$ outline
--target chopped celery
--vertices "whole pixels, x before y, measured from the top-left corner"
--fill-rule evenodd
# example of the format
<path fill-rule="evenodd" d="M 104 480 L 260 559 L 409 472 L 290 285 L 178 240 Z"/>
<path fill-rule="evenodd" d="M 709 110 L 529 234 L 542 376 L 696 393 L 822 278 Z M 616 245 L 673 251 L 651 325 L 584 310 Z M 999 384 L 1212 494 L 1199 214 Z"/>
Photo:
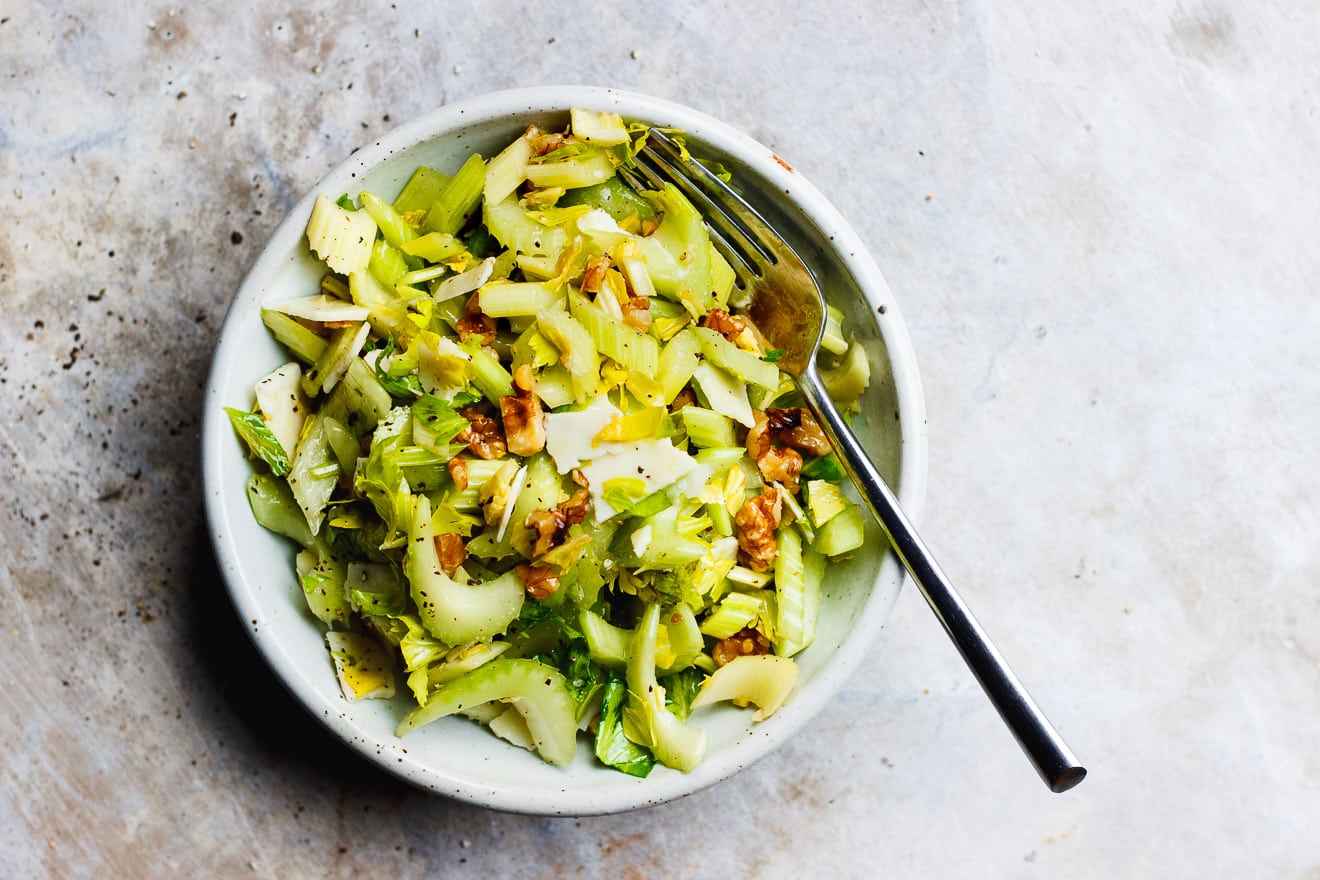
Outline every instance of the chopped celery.
<path fill-rule="evenodd" d="M 388 244 L 383 240 L 379 239 L 374 243 L 367 270 L 386 288 L 394 288 L 400 284 L 413 283 L 407 279 L 409 272 L 408 259 L 401 250 Z"/>
<path fill-rule="evenodd" d="M 846 411 L 857 411 L 860 395 L 864 392 L 870 381 L 870 364 L 862 344 L 854 342 L 847 349 L 845 355 L 834 368 L 821 370 L 820 373 L 827 392 L 839 407 Z"/>
<path fill-rule="evenodd" d="M 547 162 L 532 161 L 523 168 L 527 181 L 538 187 L 572 189 L 597 185 L 615 175 L 615 167 L 608 154 L 602 151 L 588 151 L 561 161 Z"/>
<path fill-rule="evenodd" d="M 652 235 L 638 240 L 657 291 L 679 302 L 695 316 L 699 316 L 718 304 L 711 272 L 710 240 L 699 213 L 686 198 L 671 184 L 666 183 L 663 189 L 656 194 L 656 202 L 663 214 L 662 222 Z"/>
<path fill-rule="evenodd" d="M 670 404 L 690 381 L 701 362 L 699 341 L 691 329 L 686 329 L 671 338 L 661 352 L 658 363 L 658 374 L 662 387 L 663 403 Z"/>
<path fill-rule="evenodd" d="M 446 449 L 449 443 L 463 430 L 469 427 L 468 420 L 454 411 L 449 402 L 429 394 L 424 394 L 411 405 L 412 427 L 413 440 L 419 445 L 434 451 Z"/>
<path fill-rule="evenodd" d="M 346 567 L 336 559 L 315 549 L 306 549 L 299 552 L 295 558 L 295 568 L 309 608 L 316 617 L 328 626 L 337 629 L 345 628 L 349 621 L 350 607 L 345 589 Z"/>
<path fill-rule="evenodd" d="M 293 496 L 286 481 L 267 474 L 256 473 L 248 478 L 246 489 L 249 505 L 257 522 L 266 529 L 289 538 L 301 546 L 310 547 L 316 540 L 305 517 Z"/>
<path fill-rule="evenodd" d="M 817 532 L 812 547 L 819 552 L 832 558 L 852 552 L 862 547 L 865 542 L 864 520 L 854 504 L 844 499 L 846 506 L 820 528 Z"/>
<path fill-rule="evenodd" d="M 828 306 L 826 312 L 826 321 L 821 340 L 821 349 L 835 355 L 842 355 L 849 349 L 849 344 L 843 336 L 842 324 L 843 316 L 840 310 L 832 306 Z"/>
<path fill-rule="evenodd" d="M 692 381 L 699 395 L 709 408 L 749 428 L 754 427 L 755 421 L 753 413 L 747 394 L 747 387 L 726 371 L 715 366 L 708 361 L 702 361 L 692 374 Z"/>
<path fill-rule="evenodd" d="M 748 592 L 730 592 L 701 624 L 700 629 L 702 633 L 717 639 L 729 638 L 741 630 L 753 624 L 768 613 L 768 607 L 762 590 L 754 593 Z"/>
<path fill-rule="evenodd" d="M 498 242 L 516 253 L 545 256 L 557 256 L 569 245 L 569 238 L 566 229 L 561 226 L 548 226 L 522 207 L 515 196 L 511 195 L 499 203 L 486 203 L 483 210 L 485 225 Z"/>
<path fill-rule="evenodd" d="M 810 480 L 817 479 L 838 482 L 846 478 L 846 474 L 834 453 L 829 453 L 828 455 L 808 460 L 804 465 L 801 474 L 801 478 Z"/>
<path fill-rule="evenodd" d="M 462 230 L 467 218 L 481 203 L 486 170 L 485 164 L 479 155 L 473 154 L 455 174 L 441 186 L 435 200 L 428 209 L 423 225 L 428 232 L 438 232 L 453 235 Z"/>
<path fill-rule="evenodd" d="M 725 370 L 745 383 L 753 384 L 772 390 L 778 389 L 780 372 L 775 365 L 739 348 L 715 331 L 704 327 L 693 328 L 703 352 L 708 362 Z"/>
<path fill-rule="evenodd" d="M 581 628 L 587 642 L 592 659 L 611 669 L 622 670 L 626 667 L 632 639 L 632 631 L 611 624 L 589 609 L 583 609 L 579 618 Z"/>
<path fill-rule="evenodd" d="M 292 460 L 287 478 L 294 497 L 303 511 L 312 534 L 318 534 L 331 496 L 338 481 L 339 469 L 333 457 L 323 425 L 319 417 L 309 421 L 298 444 L 297 450 Z M 321 469 L 326 466 L 333 466 L 328 472 Z"/>
<path fill-rule="evenodd" d="M 498 405 L 501 398 L 514 395 L 512 377 L 495 356 L 485 349 L 466 345 L 463 349 L 469 354 L 473 371 L 472 382 L 481 393 L 491 402 Z"/>
<path fill-rule="evenodd" d="M 418 495 L 408 531 L 409 539 L 404 559 L 404 571 L 423 623 L 432 636 L 446 644 L 458 645 L 502 633 L 517 615 L 523 601 L 524 591 L 518 576 L 511 571 L 488 583 L 473 583 L 464 576 L 454 579 L 443 573 L 438 559 L 431 523 L 431 507 L 426 495 Z"/>
<path fill-rule="evenodd" d="M 694 446 L 705 448 L 727 448 L 736 446 L 736 440 L 732 423 L 730 419 L 712 410 L 690 405 L 682 408 L 679 412 L 689 439 Z"/>
<path fill-rule="evenodd" d="M 261 312 L 262 320 L 275 338 L 302 362 L 306 364 L 313 363 L 319 358 L 327 343 L 324 339 L 286 314 L 264 307 Z"/>
<path fill-rule="evenodd" d="M 624 728 L 628 738 L 650 749 L 660 763 L 683 772 L 693 770 L 704 755 L 708 743 L 705 731 L 682 722 L 665 706 L 663 689 L 657 682 L 655 672 L 655 643 L 660 617 L 660 605 L 652 603 L 647 606 L 635 634 L 627 667 L 628 696 L 623 715 Z"/>
<path fill-rule="evenodd" d="M 343 377 L 323 403 L 321 412 L 347 426 L 360 436 L 373 430 L 377 424 L 392 407 L 392 398 L 376 376 L 374 371 L 361 357 L 353 359 Z"/>
<path fill-rule="evenodd" d="M 569 312 L 585 328 L 597 350 L 626 368 L 647 375 L 655 375 L 659 362 L 659 346 L 654 338 L 637 331 L 611 316 L 579 294 L 569 294 Z"/>
<path fill-rule="evenodd" d="M 303 392 L 310 396 L 331 391 L 348 370 L 353 360 L 359 356 L 371 327 L 365 322 L 357 324 L 350 324 L 337 330 L 315 364 L 302 375 L 301 386 Z"/>
<path fill-rule="evenodd" d="M 616 221 L 623 221 L 631 216 L 641 219 L 653 219 L 657 215 L 649 203 L 638 195 L 617 176 L 613 176 L 602 182 L 589 186 L 569 190 L 557 203 L 561 206 L 583 206 L 602 209 Z"/>
<path fill-rule="evenodd" d="M 498 700 L 510 703 L 523 716 L 539 754 L 552 764 L 567 764 L 572 760 L 576 747 L 577 726 L 574 703 L 563 674 L 552 667 L 531 659 L 512 659 L 501 657 L 441 686 L 431 694 L 426 705 L 408 713 L 395 732 L 401 736 L 441 718 L 469 707 Z"/>
<path fill-rule="evenodd" d="M 521 282 L 495 281 L 481 287 L 478 295 L 482 312 L 492 317 L 535 316 L 542 310 L 562 307 L 563 295 L 553 287 L 537 282 Z"/>
<path fill-rule="evenodd" d="M 754 704 L 759 707 L 754 717 L 758 721 L 770 716 L 781 707 L 791 692 L 799 674 L 797 664 L 787 657 L 771 655 L 738 656 L 715 671 L 707 681 L 691 706 L 695 710 L 717 702 L 730 700 L 739 705 Z"/>
<path fill-rule="evenodd" d="M 774 577 L 777 612 L 775 629 L 778 639 L 775 646 L 777 653 L 786 657 L 793 656 L 811 643 L 814 633 L 807 630 L 806 624 L 808 599 L 804 571 L 802 538 L 795 528 L 784 526 L 776 532 L 776 553 L 774 565 Z"/>
<path fill-rule="evenodd" d="M 393 248 L 402 248 L 404 244 L 418 237 L 416 229 L 409 225 L 393 207 L 372 193 L 364 191 L 358 196 L 363 207 L 379 227 L 383 240 Z"/>
<path fill-rule="evenodd" d="M 621 115 L 613 112 L 594 112 L 574 107 L 570 112 L 570 127 L 573 134 L 584 142 L 601 146 L 612 146 L 629 143 L 630 136 Z"/>
<path fill-rule="evenodd" d="M 425 166 L 418 166 L 393 203 L 392 208 L 401 215 L 427 211 L 440 195 L 441 191 L 449 176 L 435 169 Z"/>
<path fill-rule="evenodd" d="M 407 255 L 424 259 L 432 263 L 439 263 L 465 253 L 464 243 L 451 234 L 439 232 L 428 232 L 400 245 L 401 250 Z"/>
<path fill-rule="evenodd" d="M 600 372 L 599 356 L 588 331 L 568 313 L 548 308 L 537 315 L 537 322 L 543 335 L 559 349 L 561 362 L 573 379 L 576 400 L 585 400 L 595 395 L 599 386 Z"/>
<path fill-rule="evenodd" d="M 837 483 L 824 480 L 808 480 L 803 487 L 803 492 L 810 515 L 812 525 L 818 529 L 846 508 L 846 503 Z"/>
<path fill-rule="evenodd" d="M 492 160 L 487 167 L 483 190 L 483 199 L 486 204 L 499 203 L 513 194 L 526 178 L 526 164 L 533 156 L 533 148 L 530 140 L 525 136 L 515 140 Z"/>

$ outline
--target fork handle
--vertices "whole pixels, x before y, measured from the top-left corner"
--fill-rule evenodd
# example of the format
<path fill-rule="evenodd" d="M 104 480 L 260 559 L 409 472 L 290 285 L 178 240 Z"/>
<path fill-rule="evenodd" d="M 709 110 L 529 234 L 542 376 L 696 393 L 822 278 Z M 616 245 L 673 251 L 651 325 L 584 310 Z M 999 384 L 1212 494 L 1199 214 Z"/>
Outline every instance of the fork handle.
<path fill-rule="evenodd" d="M 896 553 L 967 664 L 1045 783 L 1055 792 L 1064 792 L 1082 781 L 1087 772 L 1022 685 L 982 629 L 900 507 L 896 497 L 827 394 L 814 363 L 800 378 L 799 385 L 808 405 L 833 444 L 847 472 L 886 533 Z"/>

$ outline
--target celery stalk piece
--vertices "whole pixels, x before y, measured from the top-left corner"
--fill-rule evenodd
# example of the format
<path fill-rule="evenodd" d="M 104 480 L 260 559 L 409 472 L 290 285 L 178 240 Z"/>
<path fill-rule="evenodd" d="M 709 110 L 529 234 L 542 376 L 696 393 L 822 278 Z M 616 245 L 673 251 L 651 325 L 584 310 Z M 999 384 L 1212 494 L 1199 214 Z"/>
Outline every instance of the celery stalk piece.
<path fill-rule="evenodd" d="M 248 447 L 252 455 L 266 462 L 275 476 L 283 476 L 290 472 L 289 456 L 279 439 L 258 413 L 244 411 L 225 406 L 224 410 L 236 432 Z"/>
<path fill-rule="evenodd" d="M 588 331 L 567 312 L 547 308 L 537 315 L 537 325 L 541 333 L 559 349 L 561 362 L 573 379 L 576 401 L 588 400 L 595 396 L 599 388 L 600 372 L 599 355 Z"/>
<path fill-rule="evenodd" d="M 410 226 L 392 206 L 370 192 L 364 191 L 358 196 L 363 207 L 375 222 L 381 233 L 383 240 L 393 248 L 402 248 L 404 244 L 418 237 L 418 231 Z"/>
<path fill-rule="evenodd" d="M 443 184 L 435 200 L 427 212 L 423 225 L 428 232 L 437 232 L 455 235 L 462 229 L 468 217 L 481 203 L 486 171 L 486 165 L 479 155 L 473 153 L 455 175 Z"/>
<path fill-rule="evenodd" d="M 539 188 L 556 188 L 572 189 L 598 185 L 615 175 L 615 167 L 609 155 L 602 151 L 591 149 L 578 155 L 560 161 L 546 162 L 531 161 L 523 167 L 526 180 Z"/>
<path fill-rule="evenodd" d="M 483 190 L 483 199 L 486 204 L 499 203 L 514 193 L 526 178 L 525 169 L 527 162 L 532 158 L 533 148 L 530 140 L 525 135 L 514 141 L 493 159 L 487 167 Z"/>
<path fill-rule="evenodd" d="M 452 234 L 435 232 L 429 232 L 403 243 L 399 248 L 407 255 L 420 258 L 432 263 L 439 263 L 462 254 L 466 249 L 463 243 Z"/>
<path fill-rule="evenodd" d="M 678 410 L 691 444 L 701 448 L 731 448 L 737 445 L 732 421 L 725 416 L 712 410 L 690 405 Z"/>
<path fill-rule="evenodd" d="M 692 381 L 699 395 L 709 408 L 749 428 L 755 427 L 755 418 L 748 398 L 746 385 L 727 372 L 707 361 L 702 361 L 692 374 Z"/>
<path fill-rule="evenodd" d="M 354 302 L 367 312 L 359 317 L 345 320 L 367 320 L 380 338 L 392 336 L 403 345 L 416 334 L 419 328 L 409 319 L 406 303 L 392 290 L 382 285 L 373 274 L 366 270 L 353 272 L 349 277 L 349 286 Z"/>
<path fill-rule="evenodd" d="M 660 605 L 652 603 L 647 606 L 635 633 L 627 667 L 628 696 L 623 714 L 624 730 L 629 739 L 650 749 L 659 763 L 682 772 L 688 772 L 696 767 L 706 751 L 707 737 L 705 731 L 681 722 L 665 705 L 663 689 L 656 680 L 655 669 L 656 640 L 660 616 Z"/>
<path fill-rule="evenodd" d="M 562 308 L 564 297 L 561 292 L 548 285 L 537 282 L 492 281 L 483 285 L 478 292 L 479 301 L 482 312 L 491 317 L 535 316 L 543 309 Z"/>
<path fill-rule="evenodd" d="M 460 348 L 470 356 L 473 373 L 472 384 L 492 403 L 498 406 L 501 397 L 514 395 L 512 377 L 499 361 L 497 357 L 479 346 L 464 345 Z"/>
<path fill-rule="evenodd" d="M 511 524 L 504 539 L 519 553 L 530 560 L 532 547 L 532 530 L 525 526 L 527 518 L 533 511 L 550 509 L 558 503 L 562 494 L 561 480 L 550 457 L 545 452 L 538 452 L 526 460 L 525 470 L 515 490 L 517 494 L 510 507 Z"/>
<path fill-rule="evenodd" d="M 696 318 L 717 305 L 711 271 L 710 240 L 699 213 L 678 189 L 667 183 L 656 195 L 656 200 L 663 213 L 661 224 L 651 236 L 637 239 L 657 292 L 681 303 Z"/>
<path fill-rule="evenodd" d="M 712 243 L 709 250 L 711 265 L 712 292 L 716 306 L 725 309 L 729 304 L 736 280 L 735 270 Z"/>
<path fill-rule="evenodd" d="M 634 218 L 638 220 L 654 219 L 657 215 L 651 205 L 616 175 L 600 183 L 589 186 L 567 190 L 557 203 L 561 207 L 583 206 L 604 211 L 615 221 L 619 222 Z"/>
<path fill-rule="evenodd" d="M 803 487 L 807 507 L 809 511 L 812 525 L 818 529 L 846 508 L 847 504 L 838 484 L 825 480 L 807 480 Z"/>
<path fill-rule="evenodd" d="M 563 675 L 552 667 L 531 659 L 513 659 L 501 657 L 441 686 L 431 694 L 426 705 L 409 713 L 398 726 L 396 735 L 401 736 L 441 718 L 478 705 L 498 700 L 509 703 L 523 716 L 539 754 L 550 763 L 562 765 L 570 762 L 576 750 L 577 727 L 574 702 Z"/>
<path fill-rule="evenodd" d="M 607 314 L 580 294 L 569 294 L 569 312 L 587 331 L 595 348 L 627 369 L 636 371 L 644 375 L 656 375 L 659 361 L 659 345 L 653 337 L 639 332 Z"/>
<path fill-rule="evenodd" d="M 542 370 L 536 378 L 535 387 L 535 392 L 547 409 L 555 409 L 571 404 L 576 399 L 573 379 L 566 369 L 560 365 L 553 365 Z"/>
<path fill-rule="evenodd" d="M 703 327 L 697 327 L 692 330 L 696 334 L 703 353 L 709 362 L 725 370 L 744 382 L 757 385 L 770 390 L 777 390 L 780 380 L 780 372 L 777 366 L 758 357 L 736 346 L 716 331 Z"/>
<path fill-rule="evenodd" d="M 701 623 L 700 629 L 703 634 L 718 639 L 727 639 L 768 614 L 768 606 L 765 600 L 765 590 L 753 592 L 730 592 Z"/>
<path fill-rule="evenodd" d="M 692 378 L 700 363 L 700 346 L 696 335 L 688 328 L 673 336 L 666 344 L 659 357 L 657 374 L 661 382 L 663 402 L 667 405 L 671 403 Z"/>
<path fill-rule="evenodd" d="M 317 360 L 327 344 L 324 339 L 289 316 L 275 310 L 263 307 L 261 314 L 262 320 L 277 341 L 290 351 L 298 360 L 305 364 L 311 364 Z"/>
<path fill-rule="evenodd" d="M 431 505 L 426 495 L 417 495 L 408 531 L 409 539 L 404 559 L 404 572 L 424 625 L 432 636 L 448 645 L 460 645 L 480 639 L 487 639 L 504 632 L 521 608 L 524 596 L 523 585 L 515 572 L 509 572 L 488 583 L 481 584 L 471 583 L 462 574 L 455 580 L 444 573 L 438 560 L 431 520 Z"/>
<path fill-rule="evenodd" d="M 802 538 L 797 530 L 789 526 L 783 526 L 776 532 L 776 554 L 774 566 L 777 613 L 775 629 L 778 638 L 775 645 L 777 653 L 786 657 L 793 656 L 811 643 L 814 633 L 806 630 L 807 604 L 807 588 L 804 574 Z"/>
<path fill-rule="evenodd" d="M 865 522 L 855 505 L 846 500 L 846 507 L 823 525 L 817 532 L 813 547 L 817 551 L 832 558 L 838 557 L 859 549 L 865 542 Z"/>
<path fill-rule="evenodd" d="M 263 308 L 290 316 L 316 322 L 326 322 L 361 321 L 367 317 L 367 310 L 363 306 L 323 294 L 314 294 L 308 296 L 266 304 Z"/>
<path fill-rule="evenodd" d="M 419 165 L 394 201 L 392 207 L 400 215 L 418 212 L 425 212 L 439 196 L 441 190 L 449 176 L 433 168 Z"/>
<path fill-rule="evenodd" d="M 701 449 L 694 457 L 699 463 L 709 468 L 713 475 L 717 476 L 725 473 L 735 466 L 746 454 L 742 447 L 712 448 Z"/>
<path fill-rule="evenodd" d="M 675 672 L 691 667 L 704 650 L 704 641 L 692 608 L 683 602 L 677 605 L 661 610 L 661 628 L 666 633 L 670 656 L 666 664 L 657 663 L 657 668 L 665 672 Z"/>
<path fill-rule="evenodd" d="M 821 349 L 835 355 L 842 355 L 848 350 L 849 344 L 843 335 L 842 324 L 843 316 L 841 311 L 833 306 L 827 306 L 825 326 L 821 337 Z"/>
<path fill-rule="evenodd" d="M 372 431 L 393 405 L 391 396 L 381 383 L 374 371 L 361 357 L 353 359 L 343 377 L 323 403 L 320 412 L 344 424 L 360 437 Z"/>
<path fill-rule="evenodd" d="M 863 346 L 855 342 L 848 347 L 845 355 L 833 369 L 821 369 L 820 373 L 827 392 L 839 407 L 846 411 L 857 411 L 859 398 L 869 385 L 870 377 L 870 364 Z"/>
<path fill-rule="evenodd" d="M 286 481 L 268 474 L 257 473 L 249 477 L 246 486 L 246 494 L 255 520 L 266 529 L 290 539 L 304 547 L 312 547 L 316 540 Z"/>
<path fill-rule="evenodd" d="M 376 237 L 377 227 L 369 213 L 358 211 L 350 211 L 342 208 L 326 195 L 322 194 L 317 197 L 307 224 L 306 233 L 311 250 L 335 272 L 345 275 L 365 268 L 370 258 L 372 243 Z"/>
<path fill-rule="evenodd" d="M 592 660 L 610 669 L 622 670 L 626 668 L 632 641 L 632 631 L 610 624 L 599 615 L 588 609 L 583 609 L 579 616 L 579 624 L 587 643 L 589 652 Z"/>
<path fill-rule="evenodd" d="M 287 479 L 293 495 L 303 512 L 313 535 L 318 534 L 324 519 L 325 511 L 338 480 L 339 471 L 328 442 L 324 427 L 319 418 L 312 418 L 305 428 L 292 461 Z"/>
<path fill-rule="evenodd" d="M 598 146 L 612 146 L 629 143 L 630 137 L 622 117 L 617 113 L 605 111 L 595 112 L 583 109 L 575 108 L 570 111 L 570 127 L 573 134 L 578 140 Z"/>
<path fill-rule="evenodd" d="M 753 717 L 753 721 L 762 721 L 780 708 L 790 694 L 798 676 L 798 665 L 788 657 L 770 655 L 739 656 L 714 671 L 691 706 L 693 710 L 718 702 L 731 700 L 737 705 L 756 704 L 759 708 Z"/>
<path fill-rule="evenodd" d="M 303 392 L 311 397 L 331 391 L 347 371 L 352 361 L 358 357 L 370 331 L 370 326 L 365 321 L 346 326 L 336 330 L 329 343 L 314 365 L 303 374 L 300 385 Z"/>
<path fill-rule="evenodd" d="M 254 395 L 262 418 L 288 456 L 293 453 L 310 409 L 309 404 L 300 387 L 302 371 L 297 363 L 291 362 L 278 368 L 257 382 L 254 388 Z"/>
<path fill-rule="evenodd" d="M 331 628 L 343 628 L 347 626 L 351 610 L 345 590 L 346 576 L 345 566 L 320 548 L 300 550 L 295 559 L 295 569 L 309 609 L 320 620 Z"/>
<path fill-rule="evenodd" d="M 448 455 L 448 445 L 460 432 L 469 426 L 468 420 L 454 411 L 449 402 L 430 394 L 425 394 L 410 405 L 412 437 L 416 444 L 437 453 L 444 452 L 447 461 Z"/>
<path fill-rule="evenodd" d="M 331 631 L 326 633 L 325 638 L 344 697 L 352 703 L 362 699 L 392 699 L 395 693 L 392 659 L 383 646 L 374 638 L 363 633 Z"/>
<path fill-rule="evenodd" d="M 546 226 L 519 204 L 515 196 L 511 195 L 499 203 L 485 203 L 483 215 L 486 227 L 500 244 L 516 253 L 541 256 L 557 256 L 569 245 L 569 238 L 566 229 L 561 226 Z"/>
<path fill-rule="evenodd" d="M 332 453 L 342 473 L 351 474 L 355 471 L 357 459 L 360 453 L 360 444 L 356 435 L 342 423 L 324 414 L 320 414 Z"/>

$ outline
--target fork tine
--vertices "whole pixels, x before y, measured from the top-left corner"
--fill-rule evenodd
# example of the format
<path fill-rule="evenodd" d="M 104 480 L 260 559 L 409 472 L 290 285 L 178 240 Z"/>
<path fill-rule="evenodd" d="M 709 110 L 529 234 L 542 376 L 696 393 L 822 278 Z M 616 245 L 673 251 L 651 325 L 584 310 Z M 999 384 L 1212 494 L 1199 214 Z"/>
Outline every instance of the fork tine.
<path fill-rule="evenodd" d="M 639 154 L 667 172 L 672 182 L 690 199 L 694 200 L 702 214 L 719 226 L 724 238 L 742 250 L 753 265 L 758 263 L 773 264 L 777 261 L 775 243 L 777 238 L 766 221 L 735 191 L 698 161 L 684 158 L 677 144 L 665 134 L 653 129 L 648 134 L 647 144 Z"/>

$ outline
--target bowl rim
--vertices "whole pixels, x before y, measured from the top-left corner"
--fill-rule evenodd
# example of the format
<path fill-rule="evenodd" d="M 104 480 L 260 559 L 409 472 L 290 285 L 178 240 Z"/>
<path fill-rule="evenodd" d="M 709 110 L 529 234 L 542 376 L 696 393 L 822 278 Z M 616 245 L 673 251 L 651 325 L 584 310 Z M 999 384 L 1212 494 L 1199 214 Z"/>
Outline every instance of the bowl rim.
<path fill-rule="evenodd" d="M 711 115 L 662 98 L 605 86 L 547 85 L 490 92 L 443 105 L 397 126 L 337 165 L 306 192 L 279 223 L 234 294 L 220 331 L 206 385 L 201 450 L 207 531 L 226 590 L 258 651 L 280 681 L 310 714 L 361 756 L 413 785 L 485 807 L 538 815 L 594 815 L 638 809 L 689 795 L 725 779 L 757 761 L 801 729 L 831 701 L 873 648 L 907 577 L 890 552 L 877 570 L 867 599 L 837 649 L 816 672 L 810 688 L 796 693 L 774 716 L 757 726 L 766 735 L 741 738 L 734 746 L 707 757 L 695 770 L 626 789 L 548 793 L 458 785 L 456 780 L 417 761 L 396 761 L 396 751 L 382 757 L 379 745 L 336 707 L 323 706 L 302 682 L 306 672 L 281 646 L 276 630 L 245 624 L 261 616 L 254 588 L 243 578 L 230 523 L 248 510 L 235 511 L 219 489 L 223 440 L 232 438 L 221 408 L 219 385 L 227 369 L 242 354 L 226 344 L 237 324 L 252 317 L 242 303 L 258 299 L 263 282 L 281 265 L 302 234 L 305 217 L 318 192 L 342 189 L 353 177 L 409 147 L 480 121 L 581 108 L 618 111 L 626 118 L 658 121 L 698 134 L 699 140 L 734 158 L 778 188 L 827 237 L 875 315 L 880 306 L 886 307 L 876 323 L 888 355 L 899 416 L 898 498 L 909 518 L 918 523 L 926 495 L 928 444 L 925 405 L 914 352 L 896 301 L 873 258 L 843 216 L 814 186 L 765 145 Z M 898 577 L 892 592 L 876 588 L 881 582 Z"/>

